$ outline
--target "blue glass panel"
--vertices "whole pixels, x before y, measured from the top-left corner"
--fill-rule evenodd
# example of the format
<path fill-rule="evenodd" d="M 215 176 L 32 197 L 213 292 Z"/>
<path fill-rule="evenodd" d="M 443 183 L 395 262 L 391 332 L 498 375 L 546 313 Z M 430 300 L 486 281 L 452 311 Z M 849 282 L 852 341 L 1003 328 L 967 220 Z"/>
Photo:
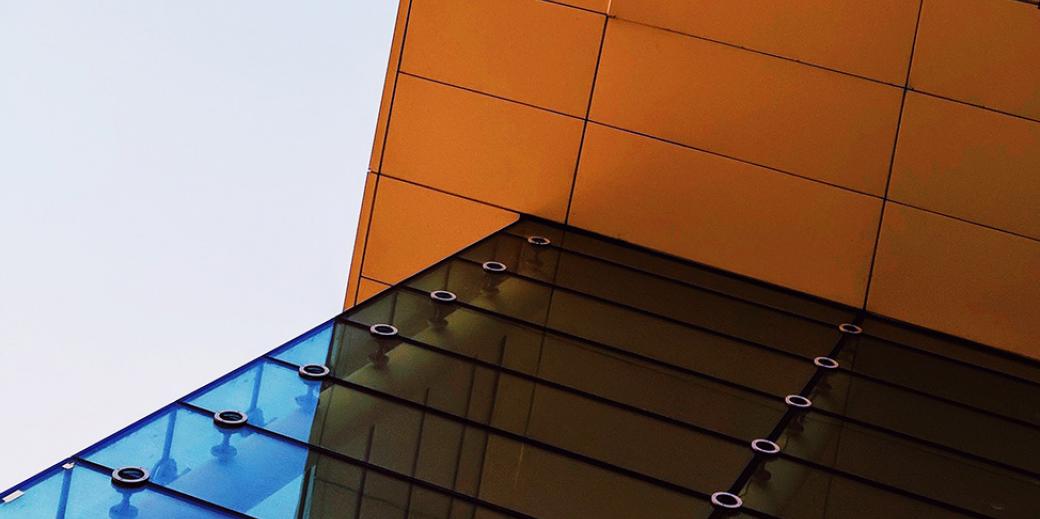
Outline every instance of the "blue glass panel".
<path fill-rule="evenodd" d="M 254 510 L 263 511 L 261 518 L 278 518 L 291 517 L 296 513 L 303 475 L 307 466 L 308 449 L 245 429 L 224 429 L 216 427 L 211 417 L 183 408 L 175 408 L 144 423 L 93 450 L 85 458 L 107 467 L 142 466 L 151 469 L 152 481 L 192 496 L 252 515 Z"/>
<path fill-rule="evenodd" d="M 327 358 L 333 334 L 334 325 L 330 322 L 317 328 L 277 350 L 273 356 L 281 360 L 299 365 L 314 364 L 327 364 Z"/>
<path fill-rule="evenodd" d="M 238 410 L 246 413 L 251 424 L 304 441 L 309 438 L 321 390 L 321 382 L 302 379 L 296 371 L 270 361 L 256 361 L 250 368 L 231 379 L 190 400 L 193 405 L 212 410 Z M 306 350 L 310 348 L 310 343 L 303 343 L 296 347 Z M 291 356 L 297 356 L 294 348 L 285 352 Z"/>
<path fill-rule="evenodd" d="M 6 504 L 0 504 L 0 519 L 33 519 L 48 518 L 71 519 L 94 519 L 107 517 L 111 519 L 158 519 L 197 518 L 201 519 L 231 517 L 226 514 L 166 495 L 146 487 L 129 490 L 118 488 L 112 485 L 109 475 L 87 468 L 78 466 L 71 469 L 58 469 L 51 474 L 24 490 L 24 495 Z"/>

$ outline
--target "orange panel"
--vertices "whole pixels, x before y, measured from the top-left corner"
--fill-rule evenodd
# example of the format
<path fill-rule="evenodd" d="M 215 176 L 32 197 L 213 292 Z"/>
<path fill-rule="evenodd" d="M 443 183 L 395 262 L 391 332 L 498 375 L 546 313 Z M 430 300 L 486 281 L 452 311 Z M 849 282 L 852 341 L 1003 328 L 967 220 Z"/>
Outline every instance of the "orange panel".
<path fill-rule="evenodd" d="M 913 88 L 1040 120 L 1040 53 L 1036 50 L 1040 37 L 1040 15 L 1036 6 L 1008 0 L 925 0 L 914 57 L 911 84 Z"/>
<path fill-rule="evenodd" d="M 511 212 L 385 177 L 380 182 L 375 201 L 365 260 L 362 270 L 362 276 L 393 284 L 517 220 L 517 214 Z"/>
<path fill-rule="evenodd" d="M 868 304 L 869 310 L 1034 357 L 1040 358 L 1040 322 L 1037 318 L 1037 305 L 1040 300 L 1040 243 L 896 204 L 890 202 L 886 208 Z"/>
<path fill-rule="evenodd" d="M 853 305 L 862 304 L 881 202 L 874 198 L 590 123 L 588 129 L 570 217 L 574 225 L 628 241 Z"/>
<path fill-rule="evenodd" d="M 607 13 L 611 0 L 550 0 L 556 3 L 591 10 L 602 13 Z"/>
<path fill-rule="evenodd" d="M 640 25 L 612 20 L 609 25 L 592 108 L 592 119 L 614 125 L 876 195 L 883 193 L 893 146 L 901 95 L 901 89 Z"/>
<path fill-rule="evenodd" d="M 1040 124 L 1022 119 L 928 96 L 912 93 L 907 96 L 890 190 L 890 198 L 917 206 L 1040 239 Z"/>
<path fill-rule="evenodd" d="M 379 111 L 377 118 L 372 154 L 370 160 L 369 171 L 378 171 L 382 155 L 383 146 L 386 130 L 386 125 L 389 115 L 393 90 L 395 85 L 400 54 L 404 36 L 405 21 L 411 0 L 400 0 L 397 15 L 394 31 L 391 43 L 387 72 L 385 77 Z"/>
<path fill-rule="evenodd" d="M 739 1 L 711 0 L 613 0 L 611 14 L 622 19 L 635 21 L 733 44 L 903 86 L 906 79 L 920 0 L 743 0 Z"/>
<path fill-rule="evenodd" d="M 360 284 L 361 270 L 367 237 L 368 227 L 372 212 L 372 204 L 379 179 L 375 173 L 369 173 L 366 177 L 355 240 L 349 273 L 344 309 L 355 305 Z"/>
<path fill-rule="evenodd" d="M 582 121 L 577 119 L 407 76 L 400 76 L 383 168 L 383 173 L 503 207 L 562 221 L 565 213 L 581 139 Z"/>
<path fill-rule="evenodd" d="M 539 0 L 505 0 L 483 1 L 461 0 L 413 0 L 402 70 L 430 78 L 582 117 L 586 113 L 605 17 L 589 12 Z"/>
<path fill-rule="evenodd" d="M 360 278 L 359 288 L 357 302 L 359 304 L 390 287 L 390 285 L 377 281 L 366 278 Z"/>

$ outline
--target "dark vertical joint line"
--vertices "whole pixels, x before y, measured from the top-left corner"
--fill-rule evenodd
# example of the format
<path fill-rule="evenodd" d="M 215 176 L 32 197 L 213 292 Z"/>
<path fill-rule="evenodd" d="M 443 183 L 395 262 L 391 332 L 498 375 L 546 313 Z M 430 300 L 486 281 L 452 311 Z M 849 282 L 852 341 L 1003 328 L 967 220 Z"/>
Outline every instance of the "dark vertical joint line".
<path fill-rule="evenodd" d="M 886 179 L 880 214 L 875 237 L 875 241 L 868 270 L 868 276 L 864 292 L 862 307 L 866 311 L 876 261 L 887 203 L 899 138 L 907 94 L 909 90 L 909 81 L 911 76 L 917 39 L 924 2 L 924 0 L 919 0 L 918 12 L 915 24 L 915 29 L 911 49 L 911 53 L 907 68 L 901 99 L 888 173 Z"/>
<path fill-rule="evenodd" d="M 375 212 L 377 200 L 378 189 L 382 175 L 382 168 L 391 125 L 393 108 L 403 60 L 412 4 L 410 0 L 408 4 L 397 63 L 394 73 L 394 83 L 388 108 L 386 122 L 383 133 L 379 161 L 377 167 L 375 185 L 373 189 L 371 201 L 360 261 L 358 268 L 358 285 L 360 285 L 360 278 L 364 269 L 364 263 L 367 253 L 367 248 L 371 231 L 371 227 Z M 360 287 L 355 287 L 353 305 L 356 305 Z"/>
<path fill-rule="evenodd" d="M 585 114 L 582 126 L 581 138 L 579 143 L 572 181 L 564 217 L 564 224 L 568 224 L 570 215 L 574 192 L 586 135 L 592 103 L 604 46 L 606 33 L 609 20 L 609 16 L 604 14 L 603 28 L 591 85 L 589 97 Z"/>
<path fill-rule="evenodd" d="M 424 410 L 420 415 L 420 420 L 417 437 L 416 445 L 410 470 L 409 477 L 416 478 L 423 438 L 426 416 L 425 408 L 428 407 L 430 388 L 427 387 L 424 394 L 423 403 Z M 406 517 L 410 516 L 414 485 L 409 483 L 406 496 L 404 512 Z"/>
<path fill-rule="evenodd" d="M 354 515 L 353 517 L 360 518 L 364 497 L 368 469 L 363 467 L 360 481 Z M 369 430 L 364 457 L 364 462 L 370 463 L 370 458 L 373 442 L 375 429 L 375 425 L 372 425 Z"/>

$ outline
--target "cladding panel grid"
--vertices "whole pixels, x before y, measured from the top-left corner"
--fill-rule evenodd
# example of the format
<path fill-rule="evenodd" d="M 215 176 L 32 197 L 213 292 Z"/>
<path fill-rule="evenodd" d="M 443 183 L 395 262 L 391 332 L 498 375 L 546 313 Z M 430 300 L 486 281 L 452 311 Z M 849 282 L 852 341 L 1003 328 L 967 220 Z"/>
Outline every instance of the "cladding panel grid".
<path fill-rule="evenodd" d="M 1010 53 L 1013 59 L 988 61 L 936 51 L 952 45 L 1025 49 L 1037 33 L 1035 9 L 1012 0 L 890 1 L 885 10 L 859 2 L 801 2 L 792 7 L 770 2 L 746 16 L 732 16 L 723 5 L 697 1 L 688 5 L 622 0 L 609 3 L 513 1 L 475 8 L 463 2 L 404 1 L 395 46 L 401 69 L 391 62 L 394 86 L 400 77 L 409 82 L 394 118 L 388 105 L 377 133 L 374 173 L 507 211 L 540 215 L 849 304 L 854 304 L 1035 356 L 1035 334 L 1023 340 L 973 321 L 971 313 L 921 321 L 927 309 L 911 300 L 881 303 L 865 301 L 900 280 L 874 266 L 899 264 L 909 251 L 877 246 L 896 228 L 884 222 L 880 206 L 894 204 L 956 219 L 953 231 L 974 236 L 973 224 L 993 229 L 997 250 L 1019 250 L 1018 238 L 1027 238 L 1026 249 L 1037 249 L 1034 174 L 1037 147 L 1028 144 L 1040 123 L 987 102 L 936 87 L 935 69 L 974 78 L 1028 73 L 1037 53 Z M 1003 302 L 1028 298 L 1029 277 L 996 264 L 1011 282 L 980 287 L 974 295 L 985 314 L 1014 314 Z M 612 132 L 629 141 L 657 141 L 656 153 L 639 163 L 632 154 L 604 146 L 603 134 Z M 1028 77 L 990 84 L 996 94 L 1028 101 L 1029 90 L 1015 91 Z M 409 89 L 440 92 L 408 110 Z M 363 269 L 364 254 L 354 257 L 350 285 L 356 291 Z M 953 31 L 972 12 L 978 21 L 972 31 Z M 971 250 L 954 248 L 942 252 L 968 263 Z M 777 248 L 766 246 L 769 237 L 796 236 Z M 1001 44 L 991 33 L 1005 24 L 1012 27 Z M 669 232 L 677 221 L 692 222 L 690 232 Z M 708 198 L 709 205 L 689 203 L 681 193 Z M 539 36 L 530 42 L 514 30 L 525 27 Z M 798 27 L 799 20 L 818 18 L 811 31 Z M 391 162 L 384 160 L 381 141 L 392 145 Z M 417 23 L 409 44 L 403 21 Z M 581 109 L 581 95 L 593 110 L 587 119 Z M 401 272 L 415 272 L 425 264 L 416 260 Z M 384 95 L 384 106 L 394 99 L 391 88 Z M 900 105 L 910 71 L 905 107 Z M 625 54 L 637 57 L 630 63 L 619 61 Z M 789 194 L 813 190 L 813 197 Z M 769 32 L 757 26 L 771 20 Z M 950 270 L 944 282 L 956 283 Z M 483 228 L 466 235 L 475 240 Z M 758 182 L 768 173 L 777 179 Z"/>

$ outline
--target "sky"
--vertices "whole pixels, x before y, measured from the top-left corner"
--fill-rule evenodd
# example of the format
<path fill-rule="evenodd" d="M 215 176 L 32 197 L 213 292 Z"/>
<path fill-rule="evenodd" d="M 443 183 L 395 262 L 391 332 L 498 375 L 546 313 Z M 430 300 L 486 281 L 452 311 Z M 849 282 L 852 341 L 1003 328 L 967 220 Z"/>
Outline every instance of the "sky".
<path fill-rule="evenodd" d="M 390 0 L 119 0 L 0 0 L 0 492 L 329 318 L 341 308 L 396 9 Z"/>

